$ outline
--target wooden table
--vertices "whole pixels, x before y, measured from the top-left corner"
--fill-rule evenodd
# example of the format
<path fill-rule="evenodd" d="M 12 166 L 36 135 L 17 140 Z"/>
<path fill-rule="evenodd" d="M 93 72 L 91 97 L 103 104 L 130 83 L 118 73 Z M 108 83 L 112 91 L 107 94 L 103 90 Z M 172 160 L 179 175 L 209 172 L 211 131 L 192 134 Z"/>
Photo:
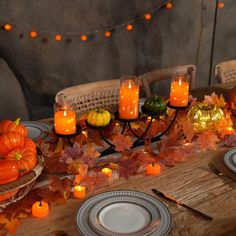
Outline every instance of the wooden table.
<path fill-rule="evenodd" d="M 197 216 L 190 211 L 182 207 L 165 201 L 161 199 L 168 207 L 171 213 L 173 220 L 173 226 L 170 235 L 179 235 L 184 236 L 195 235 L 199 236 L 212 235 L 220 235 L 225 236 L 236 235 L 236 182 L 225 176 L 220 177 L 211 172 L 208 167 L 208 163 L 212 161 L 216 155 L 223 155 L 228 149 L 219 149 L 221 150 L 195 154 L 192 156 L 188 162 L 180 164 L 174 167 L 165 169 L 158 177 L 150 176 L 145 176 L 141 175 L 132 177 L 129 180 L 121 179 L 114 180 L 110 185 L 90 195 L 90 197 L 100 192 L 112 190 L 135 190 L 144 192 L 153 195 L 150 188 L 156 188 L 173 196 L 191 206 L 212 216 L 213 220 L 209 221 Z M 62 231 L 70 236 L 79 235 L 75 225 L 75 217 L 76 213 L 82 201 L 72 199 L 68 201 L 66 205 L 53 206 L 50 210 L 50 214 L 47 218 L 41 219 L 25 219 L 17 232 L 16 236 L 60 235 L 55 233 Z"/>

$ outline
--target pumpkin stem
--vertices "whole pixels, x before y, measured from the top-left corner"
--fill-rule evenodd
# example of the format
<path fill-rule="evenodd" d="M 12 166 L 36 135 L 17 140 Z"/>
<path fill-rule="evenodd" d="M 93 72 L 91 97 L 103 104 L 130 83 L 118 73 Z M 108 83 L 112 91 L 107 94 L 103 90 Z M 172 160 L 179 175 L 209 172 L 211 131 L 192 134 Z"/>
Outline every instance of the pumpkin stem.
<path fill-rule="evenodd" d="M 21 124 L 20 123 L 20 118 L 18 118 L 13 122 L 17 125 Z"/>
<path fill-rule="evenodd" d="M 15 154 L 15 158 L 19 161 L 22 157 L 22 154 L 20 152 L 16 152 Z"/>

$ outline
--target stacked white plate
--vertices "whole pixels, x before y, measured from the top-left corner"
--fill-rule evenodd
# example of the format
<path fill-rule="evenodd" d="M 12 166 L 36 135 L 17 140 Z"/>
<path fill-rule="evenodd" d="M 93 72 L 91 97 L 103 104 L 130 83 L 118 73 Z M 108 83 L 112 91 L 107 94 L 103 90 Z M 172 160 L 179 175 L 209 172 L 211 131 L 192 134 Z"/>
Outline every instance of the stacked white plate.
<path fill-rule="evenodd" d="M 157 199 L 145 193 L 133 191 L 113 191 L 100 194 L 85 201 L 78 211 L 76 217 L 76 224 L 81 234 L 85 236 L 135 236 L 158 235 L 162 236 L 167 235 L 171 228 L 172 222 L 170 213 L 167 207 Z"/>
<path fill-rule="evenodd" d="M 232 149 L 226 153 L 224 157 L 224 161 L 226 165 L 229 169 L 235 173 L 236 173 L 236 148 Z"/>

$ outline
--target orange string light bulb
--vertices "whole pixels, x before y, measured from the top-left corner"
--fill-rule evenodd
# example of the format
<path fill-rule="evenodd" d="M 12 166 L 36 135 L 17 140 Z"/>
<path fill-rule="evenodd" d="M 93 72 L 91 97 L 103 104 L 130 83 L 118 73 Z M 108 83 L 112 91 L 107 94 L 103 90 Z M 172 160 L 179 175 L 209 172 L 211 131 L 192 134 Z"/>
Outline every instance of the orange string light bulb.
<path fill-rule="evenodd" d="M 131 24 L 128 24 L 126 27 L 127 30 L 130 31 L 134 28 L 133 27 Z"/>
<path fill-rule="evenodd" d="M 218 4 L 218 8 L 221 9 L 225 8 L 224 7 L 224 2 L 219 2 Z"/>
<path fill-rule="evenodd" d="M 144 17 L 146 20 L 150 20 L 152 16 L 151 15 L 150 13 L 146 13 L 144 16 Z"/>
<path fill-rule="evenodd" d="M 10 31 L 12 29 L 12 25 L 10 24 L 5 24 L 3 28 L 7 31 Z"/>
<path fill-rule="evenodd" d="M 170 2 L 169 1 L 166 5 L 166 9 L 171 9 L 173 6 L 174 5 Z"/>
<path fill-rule="evenodd" d="M 31 31 L 30 33 L 30 37 L 35 38 L 38 36 L 36 31 Z"/>
<path fill-rule="evenodd" d="M 87 36 L 85 35 L 81 35 L 80 39 L 82 40 L 80 41 L 86 41 L 87 40 Z"/>
<path fill-rule="evenodd" d="M 55 37 L 56 42 L 57 41 L 61 41 L 62 40 L 62 36 L 60 34 L 56 34 Z"/>
<path fill-rule="evenodd" d="M 111 33 L 108 31 L 107 30 L 104 34 L 106 38 L 110 37 Z"/>

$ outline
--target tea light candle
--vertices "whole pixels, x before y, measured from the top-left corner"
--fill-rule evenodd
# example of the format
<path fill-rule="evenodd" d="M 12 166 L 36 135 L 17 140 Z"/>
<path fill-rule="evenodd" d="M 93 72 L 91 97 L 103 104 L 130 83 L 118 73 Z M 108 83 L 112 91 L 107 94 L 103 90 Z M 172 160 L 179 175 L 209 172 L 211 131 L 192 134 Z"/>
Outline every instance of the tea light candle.
<path fill-rule="evenodd" d="M 37 218 L 42 218 L 46 217 L 49 213 L 49 207 L 47 202 L 43 201 L 38 201 L 34 203 L 32 207 L 32 216 L 33 216 Z"/>
<path fill-rule="evenodd" d="M 109 168 L 103 168 L 102 171 L 102 173 L 109 177 L 109 179 L 112 179 L 112 174 L 113 176 L 112 170 Z"/>
<path fill-rule="evenodd" d="M 189 89 L 189 84 L 187 80 L 186 80 L 184 76 L 179 76 L 175 78 L 171 83 L 170 101 L 170 105 L 178 107 L 184 107 L 188 105 Z"/>
<path fill-rule="evenodd" d="M 119 113 L 119 117 L 123 119 L 135 119 L 138 117 L 139 109 L 139 90 L 138 79 L 136 78 L 129 77 L 121 80 L 120 91 L 120 96 Z"/>
<path fill-rule="evenodd" d="M 159 164 L 157 164 L 151 163 L 153 164 L 149 164 L 146 168 L 146 173 L 150 175 L 157 175 L 161 173 L 161 168 Z"/>
<path fill-rule="evenodd" d="M 60 110 L 55 112 L 54 115 L 54 124 L 55 132 L 59 134 L 66 135 L 74 134 L 76 131 L 76 114 L 74 111 L 64 108 L 64 110 Z"/>
<path fill-rule="evenodd" d="M 226 132 L 227 135 L 230 135 L 234 133 L 234 129 L 231 127 L 227 127 Z"/>
<path fill-rule="evenodd" d="M 74 191 L 73 194 L 74 192 L 74 197 L 80 199 L 82 199 L 86 197 L 86 188 L 84 186 L 78 185 L 74 187 Z"/>

